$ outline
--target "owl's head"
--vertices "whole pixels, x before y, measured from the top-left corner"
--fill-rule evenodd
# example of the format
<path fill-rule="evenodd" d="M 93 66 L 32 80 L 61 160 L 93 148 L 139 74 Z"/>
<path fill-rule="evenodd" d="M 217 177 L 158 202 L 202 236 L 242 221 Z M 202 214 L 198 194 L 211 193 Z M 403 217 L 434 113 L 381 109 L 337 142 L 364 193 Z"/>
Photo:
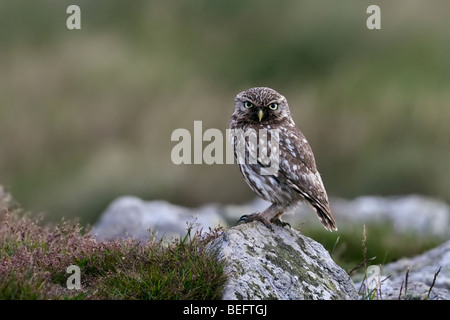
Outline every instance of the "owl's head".
<path fill-rule="evenodd" d="M 273 89 L 265 87 L 255 87 L 244 91 L 238 94 L 235 99 L 235 109 L 233 115 L 235 121 L 256 124 L 281 124 L 286 121 L 290 121 L 291 117 L 290 112 L 286 98 Z"/>

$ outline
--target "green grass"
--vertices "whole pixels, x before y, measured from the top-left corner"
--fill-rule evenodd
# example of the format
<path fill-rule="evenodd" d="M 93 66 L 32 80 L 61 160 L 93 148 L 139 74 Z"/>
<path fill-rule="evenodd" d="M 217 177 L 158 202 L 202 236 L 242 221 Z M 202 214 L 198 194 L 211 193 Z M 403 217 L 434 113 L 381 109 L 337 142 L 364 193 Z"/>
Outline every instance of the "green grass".
<path fill-rule="evenodd" d="M 225 280 L 223 266 L 218 260 L 214 252 L 206 251 L 206 245 L 220 230 L 214 230 L 209 233 L 193 232 L 191 226 L 185 238 L 166 243 L 154 240 L 144 243 L 129 239 L 99 243 L 77 223 L 65 220 L 54 226 L 42 226 L 42 219 L 35 219 L 17 209 L 12 210 L 0 206 L 0 299 L 149 299 L 153 300 L 170 299 L 219 299 Z M 80 267 L 81 290 L 68 290 L 67 279 L 72 275 L 65 270 L 70 264 Z"/>

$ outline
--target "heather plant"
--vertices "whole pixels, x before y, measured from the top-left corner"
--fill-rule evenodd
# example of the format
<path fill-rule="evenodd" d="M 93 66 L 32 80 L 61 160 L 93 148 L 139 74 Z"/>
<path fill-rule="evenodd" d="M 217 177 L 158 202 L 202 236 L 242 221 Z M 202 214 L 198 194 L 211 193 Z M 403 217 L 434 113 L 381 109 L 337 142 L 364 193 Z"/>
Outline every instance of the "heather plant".
<path fill-rule="evenodd" d="M 128 239 L 105 242 L 98 242 L 89 231 L 72 221 L 62 221 L 55 226 L 43 225 L 41 218 L 34 218 L 18 209 L 12 209 L 3 203 L 0 208 L 0 299 L 219 299 L 225 280 L 222 264 L 218 260 L 214 253 L 206 250 L 207 243 L 221 232 L 218 228 L 209 232 L 195 231 L 192 224 L 188 226 L 187 235 L 183 238 L 165 242 L 153 238 L 146 243 Z M 69 265 L 77 265 L 81 271 L 81 288 L 77 290 L 67 289 L 67 280 L 70 275 L 65 271 Z"/>

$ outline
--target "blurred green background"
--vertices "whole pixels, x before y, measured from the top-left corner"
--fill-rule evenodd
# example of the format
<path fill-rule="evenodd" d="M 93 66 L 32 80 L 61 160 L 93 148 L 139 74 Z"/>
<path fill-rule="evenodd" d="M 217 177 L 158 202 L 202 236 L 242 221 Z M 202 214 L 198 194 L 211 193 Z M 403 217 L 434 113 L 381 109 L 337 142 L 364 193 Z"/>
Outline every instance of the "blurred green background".
<path fill-rule="evenodd" d="M 170 156 L 172 147 L 171 132 L 179 127 L 193 131 L 193 120 L 203 120 L 203 130 L 210 128 L 227 129 L 233 109 L 233 99 L 238 92 L 253 86 L 270 86 L 287 97 L 295 121 L 310 142 L 329 195 L 349 198 L 365 194 L 392 195 L 418 193 L 450 201 L 450 125 L 450 25 L 448 0 L 343 1 L 293 0 L 270 1 L 206 0 L 156 1 L 38 1 L 4 0 L 0 5 L 0 181 L 28 211 L 44 211 L 52 219 L 79 217 L 82 222 L 93 223 L 109 203 L 118 195 L 131 194 L 147 199 L 165 199 L 181 205 L 194 206 L 210 202 L 243 203 L 255 197 L 234 165 L 173 165 Z M 81 7 L 81 30 L 68 30 L 66 9 L 72 3 Z M 368 30 L 366 9 L 372 3 L 381 7 L 381 30 Z"/>

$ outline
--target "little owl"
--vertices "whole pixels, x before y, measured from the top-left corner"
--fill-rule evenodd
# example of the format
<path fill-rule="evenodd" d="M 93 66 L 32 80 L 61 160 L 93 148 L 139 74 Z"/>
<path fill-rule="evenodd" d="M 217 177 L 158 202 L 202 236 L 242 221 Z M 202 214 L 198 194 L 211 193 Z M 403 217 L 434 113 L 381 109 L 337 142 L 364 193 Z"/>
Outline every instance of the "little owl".
<path fill-rule="evenodd" d="M 260 213 L 242 216 L 239 222 L 261 221 L 267 227 L 272 229 L 271 223 L 283 226 L 288 224 L 280 220 L 281 214 L 294 208 L 303 201 L 309 203 L 314 209 L 323 226 L 330 231 L 337 230 L 336 224 L 330 209 L 327 194 L 316 166 L 314 156 L 311 148 L 301 131 L 296 127 L 291 115 L 286 98 L 274 90 L 266 87 L 257 87 L 249 89 L 238 94 L 235 99 L 235 108 L 230 123 L 234 153 L 245 181 L 256 194 L 263 199 L 272 203 L 267 209 Z M 236 132 L 240 132 L 245 136 L 241 140 Z M 277 170 L 267 171 L 271 168 Z"/>

